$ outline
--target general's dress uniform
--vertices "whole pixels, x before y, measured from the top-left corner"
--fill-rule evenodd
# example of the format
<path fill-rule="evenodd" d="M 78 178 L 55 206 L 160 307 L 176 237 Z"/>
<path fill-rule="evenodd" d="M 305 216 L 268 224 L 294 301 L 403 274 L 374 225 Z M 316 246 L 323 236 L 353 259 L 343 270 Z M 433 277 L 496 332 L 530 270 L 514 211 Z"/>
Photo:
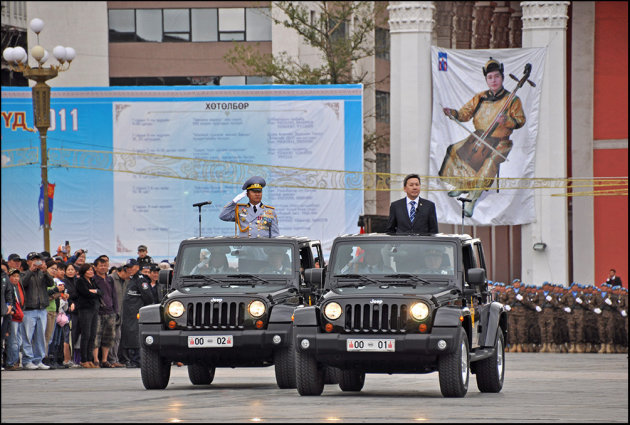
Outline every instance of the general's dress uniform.
<path fill-rule="evenodd" d="M 257 205 L 253 205 L 250 203 L 238 202 L 245 196 L 245 192 L 235 198 L 229 203 L 225 205 L 219 216 L 222 221 L 235 221 L 235 236 L 240 237 L 254 238 L 261 237 L 277 237 L 279 234 L 278 219 L 274 207 L 261 203 Z M 243 186 L 243 190 L 261 190 L 266 185 L 265 181 L 262 177 L 254 176 L 246 181 Z"/>

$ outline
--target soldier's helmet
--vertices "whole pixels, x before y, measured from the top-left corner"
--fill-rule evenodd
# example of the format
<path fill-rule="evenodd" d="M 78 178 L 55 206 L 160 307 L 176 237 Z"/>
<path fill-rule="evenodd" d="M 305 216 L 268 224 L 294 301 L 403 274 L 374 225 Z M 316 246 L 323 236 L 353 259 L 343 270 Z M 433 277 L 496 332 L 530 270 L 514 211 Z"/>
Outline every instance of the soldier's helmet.
<path fill-rule="evenodd" d="M 242 187 L 243 190 L 251 190 L 259 192 L 260 191 L 266 186 L 266 182 L 264 178 L 260 176 L 252 176 L 246 181 Z"/>
<path fill-rule="evenodd" d="M 503 64 L 499 62 L 491 57 L 490 57 L 488 62 L 486 62 L 485 66 L 482 67 L 484 78 L 490 72 L 495 71 L 499 71 L 503 78 L 504 76 L 504 68 Z"/>

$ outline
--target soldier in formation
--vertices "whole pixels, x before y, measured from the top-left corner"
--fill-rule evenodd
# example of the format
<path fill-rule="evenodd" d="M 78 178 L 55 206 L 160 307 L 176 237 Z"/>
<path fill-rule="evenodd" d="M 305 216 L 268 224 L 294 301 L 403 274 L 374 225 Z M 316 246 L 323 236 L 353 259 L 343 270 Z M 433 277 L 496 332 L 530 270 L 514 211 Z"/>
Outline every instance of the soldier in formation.
<path fill-rule="evenodd" d="M 561 285 L 544 282 L 542 287 L 524 284 L 516 278 L 509 286 L 499 282 L 489 283 L 489 289 L 493 300 L 503 303 L 508 311 L 508 338 L 506 350 L 512 352 L 627 353 L 628 343 L 628 290 L 620 286 L 613 287 L 605 283 L 599 288 L 595 286 L 573 283 L 567 288 Z"/>

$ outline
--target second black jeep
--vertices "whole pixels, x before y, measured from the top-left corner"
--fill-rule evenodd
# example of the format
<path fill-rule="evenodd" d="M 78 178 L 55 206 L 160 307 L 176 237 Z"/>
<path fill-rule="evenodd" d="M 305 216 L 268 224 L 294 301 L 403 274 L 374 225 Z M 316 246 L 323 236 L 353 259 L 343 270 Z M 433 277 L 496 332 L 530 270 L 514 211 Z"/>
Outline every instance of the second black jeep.
<path fill-rule="evenodd" d="M 295 388 L 295 374 L 292 329 L 292 317 L 295 307 L 319 296 L 321 288 L 304 286 L 302 274 L 304 269 L 314 267 L 315 258 L 323 258 L 320 242 L 298 237 L 258 238 L 254 239 L 214 237 L 210 238 L 192 238 L 181 242 L 173 275 L 165 270 L 160 273 L 160 284 L 167 286 L 167 293 L 161 303 L 140 308 L 140 344 L 142 381 L 146 389 L 164 389 L 168 384 L 172 362 L 187 363 L 190 381 L 200 386 L 212 383 L 216 367 L 246 367 L 275 366 L 276 381 L 280 388 Z"/>

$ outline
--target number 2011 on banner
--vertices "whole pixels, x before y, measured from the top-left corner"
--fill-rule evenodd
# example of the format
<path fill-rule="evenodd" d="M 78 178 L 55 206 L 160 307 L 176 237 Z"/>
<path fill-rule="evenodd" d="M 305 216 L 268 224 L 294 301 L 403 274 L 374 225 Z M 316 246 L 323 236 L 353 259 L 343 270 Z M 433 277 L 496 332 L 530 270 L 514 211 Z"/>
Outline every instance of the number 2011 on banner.
<path fill-rule="evenodd" d="M 65 108 L 59 110 L 59 117 L 60 121 L 59 130 L 62 131 L 66 131 L 67 121 L 67 113 Z M 70 111 L 71 120 L 72 124 L 72 131 L 78 131 L 78 111 L 76 107 Z M 49 131 L 55 131 L 57 122 L 56 116 L 57 116 L 56 109 L 50 108 L 50 123 Z"/>

